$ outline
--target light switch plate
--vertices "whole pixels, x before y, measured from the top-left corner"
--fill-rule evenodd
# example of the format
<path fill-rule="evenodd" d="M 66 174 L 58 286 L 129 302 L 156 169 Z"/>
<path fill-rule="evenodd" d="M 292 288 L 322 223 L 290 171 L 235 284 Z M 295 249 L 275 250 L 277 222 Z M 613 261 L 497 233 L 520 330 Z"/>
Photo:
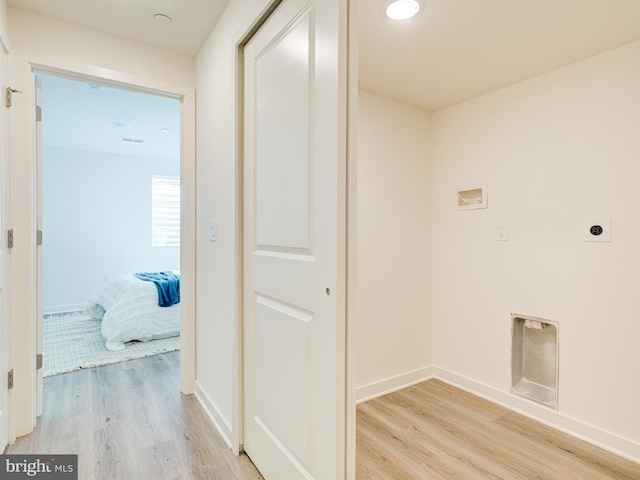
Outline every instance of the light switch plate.
<path fill-rule="evenodd" d="M 582 239 L 586 242 L 611 242 L 611 217 L 591 217 L 583 219 L 582 234 Z"/>
<path fill-rule="evenodd" d="M 498 221 L 495 225 L 495 240 L 498 241 L 508 241 L 508 222 L 506 221 Z"/>

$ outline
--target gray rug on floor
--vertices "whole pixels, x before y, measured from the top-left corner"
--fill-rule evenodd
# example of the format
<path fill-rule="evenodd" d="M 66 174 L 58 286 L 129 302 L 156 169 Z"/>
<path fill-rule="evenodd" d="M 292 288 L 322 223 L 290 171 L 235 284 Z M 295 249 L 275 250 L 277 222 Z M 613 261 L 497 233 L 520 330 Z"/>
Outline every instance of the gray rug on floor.
<path fill-rule="evenodd" d="M 179 350 L 179 336 L 145 342 L 130 342 L 123 351 L 108 351 L 105 345 L 105 340 L 100 331 L 100 321 L 91 318 L 85 311 L 56 315 L 45 315 L 43 323 L 43 376 L 45 377 L 87 368 L 116 363 L 173 351 Z"/>

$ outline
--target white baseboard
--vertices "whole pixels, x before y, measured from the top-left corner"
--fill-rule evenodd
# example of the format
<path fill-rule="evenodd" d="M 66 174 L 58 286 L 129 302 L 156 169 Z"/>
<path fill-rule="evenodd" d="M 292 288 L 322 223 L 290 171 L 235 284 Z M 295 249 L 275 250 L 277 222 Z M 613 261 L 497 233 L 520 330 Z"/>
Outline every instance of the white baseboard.
<path fill-rule="evenodd" d="M 195 394 L 196 398 L 202 406 L 205 412 L 219 432 L 225 442 L 230 449 L 232 448 L 232 430 L 231 425 L 224 417 L 211 399 L 203 389 L 200 384 L 196 381 L 196 387 Z"/>
<path fill-rule="evenodd" d="M 82 311 L 87 309 L 87 302 L 82 304 L 69 305 L 65 305 L 47 306 L 43 307 L 43 315 L 55 314 L 59 314 L 73 312 Z"/>
<path fill-rule="evenodd" d="M 356 403 L 361 403 L 372 399 L 410 386 L 432 378 L 433 378 L 433 366 L 428 366 L 407 372 L 362 386 L 356 388 Z"/>
<path fill-rule="evenodd" d="M 440 367 L 433 366 L 434 378 L 444 382 L 514 411 L 548 426 L 599 447 L 610 452 L 640 464 L 640 444 L 583 422 L 513 394 L 502 391 Z"/>

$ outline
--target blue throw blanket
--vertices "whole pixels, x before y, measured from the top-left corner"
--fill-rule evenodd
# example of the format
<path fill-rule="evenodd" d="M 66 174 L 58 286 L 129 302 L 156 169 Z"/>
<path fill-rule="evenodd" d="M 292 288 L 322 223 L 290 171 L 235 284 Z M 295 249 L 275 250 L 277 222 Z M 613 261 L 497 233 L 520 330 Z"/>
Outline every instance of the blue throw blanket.
<path fill-rule="evenodd" d="M 135 273 L 134 276 L 143 281 L 150 281 L 154 283 L 157 289 L 158 295 L 158 305 L 161 307 L 168 307 L 180 302 L 180 277 L 169 270 L 163 272 L 151 272 Z"/>

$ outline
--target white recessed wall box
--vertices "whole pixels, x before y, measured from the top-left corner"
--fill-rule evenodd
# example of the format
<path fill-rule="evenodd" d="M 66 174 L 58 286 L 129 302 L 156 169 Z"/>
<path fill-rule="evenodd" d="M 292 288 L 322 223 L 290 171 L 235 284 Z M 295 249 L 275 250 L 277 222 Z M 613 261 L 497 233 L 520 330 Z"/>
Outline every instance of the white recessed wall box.
<path fill-rule="evenodd" d="M 529 399 L 554 409 L 558 409 L 559 335 L 559 322 L 518 314 L 512 314 L 512 337 L 511 370 L 512 377 L 511 392 Z"/>
<path fill-rule="evenodd" d="M 457 210 L 480 209 L 487 208 L 487 190 L 485 186 L 476 186 L 478 187 L 461 189 L 457 191 Z"/>

